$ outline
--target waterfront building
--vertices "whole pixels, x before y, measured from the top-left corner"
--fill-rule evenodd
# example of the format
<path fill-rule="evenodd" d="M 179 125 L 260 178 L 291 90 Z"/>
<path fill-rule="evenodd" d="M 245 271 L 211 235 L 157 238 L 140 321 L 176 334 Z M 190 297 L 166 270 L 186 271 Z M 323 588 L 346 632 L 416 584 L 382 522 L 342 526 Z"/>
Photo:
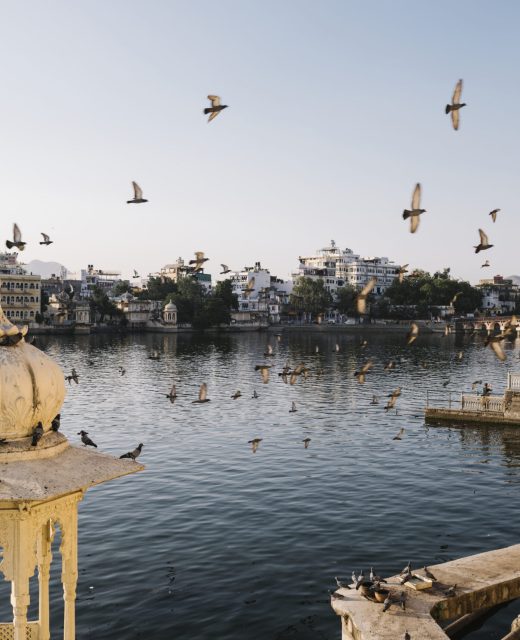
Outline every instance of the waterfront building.
<path fill-rule="evenodd" d="M 271 275 L 270 271 L 262 267 L 260 262 L 255 262 L 254 266 L 246 267 L 242 271 L 233 273 L 230 278 L 232 284 L 233 292 L 238 297 L 238 311 L 231 315 L 236 322 L 267 321 L 274 323 L 280 322 L 282 306 L 287 304 L 292 288 L 292 281 L 285 281 Z"/>
<path fill-rule="evenodd" d="M 317 250 L 315 254 L 310 256 L 299 256 L 299 264 L 298 269 L 293 275 L 293 281 L 302 276 L 323 280 L 325 288 L 334 296 L 338 288 L 349 285 L 361 290 L 368 283 L 371 278 L 376 278 L 376 284 L 373 290 L 374 296 L 382 295 L 392 283 L 397 275 L 400 266 L 391 261 L 386 257 L 362 257 L 348 248 L 340 249 L 333 239 L 329 246 Z"/>
<path fill-rule="evenodd" d="M 17 262 L 17 252 L 2 252 L 0 256 L 0 300 L 6 316 L 16 322 L 24 320 L 28 322 L 35 320 L 36 314 L 40 312 L 41 306 L 41 276 L 28 273 L 22 264 Z"/>
<path fill-rule="evenodd" d="M 126 292 L 119 296 L 113 299 L 114 304 L 125 314 L 129 326 L 134 328 L 141 327 L 145 327 L 149 321 L 160 321 L 163 303 L 159 300 L 145 300 L 134 297 L 131 293 Z"/>
<path fill-rule="evenodd" d="M 177 306 L 172 302 L 170 302 L 164 307 L 162 316 L 165 324 L 172 326 L 177 324 Z"/>
<path fill-rule="evenodd" d="M 89 298 L 93 289 L 99 288 L 108 294 L 115 284 L 121 281 L 121 272 L 117 270 L 109 270 L 95 269 L 93 265 L 87 265 L 87 269 L 81 269 L 81 285 L 80 294 L 82 298 Z"/>
<path fill-rule="evenodd" d="M 517 302 L 520 301 L 520 287 L 516 284 L 514 284 L 512 279 L 504 279 L 501 275 L 497 275 L 489 279 L 481 279 L 477 287 L 482 293 L 482 307 L 483 312 L 506 313 L 514 312 Z"/>
<path fill-rule="evenodd" d="M 189 273 L 190 266 L 186 264 L 182 257 L 179 257 L 176 262 L 168 264 L 162 267 L 157 275 L 159 277 L 163 280 L 165 279 L 169 279 L 177 283 L 182 278 L 188 275 L 194 278 L 203 286 L 207 293 L 211 292 L 212 288 L 212 278 L 210 274 L 204 272 L 204 269 L 196 273 Z"/>

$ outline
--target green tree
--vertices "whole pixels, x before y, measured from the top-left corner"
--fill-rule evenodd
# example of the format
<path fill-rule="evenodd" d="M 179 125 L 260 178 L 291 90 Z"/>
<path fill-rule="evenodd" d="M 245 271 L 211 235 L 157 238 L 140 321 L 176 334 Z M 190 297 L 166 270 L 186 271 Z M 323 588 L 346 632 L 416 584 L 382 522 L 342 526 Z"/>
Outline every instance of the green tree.
<path fill-rule="evenodd" d="M 302 276 L 297 280 L 290 297 L 290 302 L 293 307 L 301 312 L 309 313 L 315 316 L 326 311 L 332 305 L 332 298 L 329 292 L 325 288 L 323 279 L 317 279 L 317 280 Z"/>
<path fill-rule="evenodd" d="M 112 296 L 116 297 L 128 292 L 129 294 L 131 291 L 131 286 L 129 280 L 123 280 L 115 283 L 111 291 Z"/>
<path fill-rule="evenodd" d="M 217 282 L 214 291 L 214 297 L 221 299 L 228 309 L 233 310 L 238 310 L 238 297 L 233 291 L 232 283 L 230 279 L 228 279 L 221 281 Z"/>
<path fill-rule="evenodd" d="M 94 287 L 91 292 L 91 296 L 89 302 L 92 314 L 94 319 L 98 314 L 100 323 L 104 321 L 105 317 L 109 317 L 111 320 L 115 318 L 122 319 L 123 317 L 123 312 L 117 308 L 115 304 L 111 302 L 106 293 L 100 287 Z"/>
<path fill-rule="evenodd" d="M 357 312 L 355 303 L 358 292 L 353 286 L 347 284 L 347 285 L 341 287 L 336 290 L 336 297 L 334 305 L 338 312 L 342 314 L 346 314 L 355 315 Z"/>
<path fill-rule="evenodd" d="M 164 277 L 159 277 L 151 276 L 148 281 L 147 287 L 140 292 L 137 297 L 141 299 L 158 300 L 165 300 L 169 294 L 176 293 L 178 288 L 177 284 L 172 279 Z M 185 277 L 181 280 L 187 279 Z"/>

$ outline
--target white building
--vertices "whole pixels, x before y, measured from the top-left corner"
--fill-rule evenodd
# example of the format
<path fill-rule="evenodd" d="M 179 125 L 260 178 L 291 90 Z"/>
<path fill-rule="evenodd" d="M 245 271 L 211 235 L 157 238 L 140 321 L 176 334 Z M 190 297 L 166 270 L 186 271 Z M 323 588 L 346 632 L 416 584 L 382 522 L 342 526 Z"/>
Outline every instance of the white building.
<path fill-rule="evenodd" d="M 1 304 L 5 314 L 12 322 L 34 321 L 41 308 L 41 276 L 28 273 L 22 264 L 17 262 L 17 252 L 0 252 L 0 292 Z"/>
<path fill-rule="evenodd" d="M 211 292 L 212 288 L 212 279 L 210 274 L 204 273 L 204 268 L 199 272 L 190 274 L 190 266 L 186 264 L 182 257 L 179 257 L 175 263 L 165 264 L 157 275 L 163 280 L 167 278 L 177 283 L 180 278 L 189 276 L 194 278 L 203 286 L 207 293 Z"/>
<path fill-rule="evenodd" d="M 238 313 L 235 318 L 241 321 L 248 320 L 264 321 L 268 319 L 272 324 L 280 321 L 281 308 L 283 304 L 287 304 L 293 285 L 292 281 L 285 281 L 271 275 L 268 269 L 261 268 L 261 262 L 256 262 L 253 267 L 245 267 L 243 271 L 234 273 L 230 278 L 234 292 L 238 298 Z"/>
<path fill-rule="evenodd" d="M 322 278 L 325 287 L 333 296 L 337 289 L 346 285 L 351 285 L 358 289 L 363 288 L 371 278 L 375 277 L 377 281 L 373 291 L 374 295 L 381 295 L 392 283 L 397 275 L 400 266 L 392 262 L 386 257 L 361 257 L 348 248 L 341 250 L 332 239 L 328 247 L 317 250 L 315 255 L 303 257 L 299 255 L 299 267 L 297 272 L 293 273 L 293 279 L 303 276 L 315 279 Z"/>
<path fill-rule="evenodd" d="M 93 289 L 97 287 L 101 289 L 107 294 L 117 282 L 121 281 L 121 271 L 109 270 L 95 269 L 93 265 L 87 265 L 87 269 L 81 269 L 81 289 L 80 294 L 82 298 L 89 298 Z"/>

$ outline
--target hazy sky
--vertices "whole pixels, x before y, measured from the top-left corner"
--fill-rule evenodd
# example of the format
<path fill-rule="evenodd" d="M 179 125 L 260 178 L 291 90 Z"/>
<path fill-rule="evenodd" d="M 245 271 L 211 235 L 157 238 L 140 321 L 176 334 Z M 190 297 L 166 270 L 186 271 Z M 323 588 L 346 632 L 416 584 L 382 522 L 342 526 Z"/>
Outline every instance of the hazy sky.
<path fill-rule="evenodd" d="M 1 135 L 2 241 L 10 235 L 12 222 L 18 221 L 28 245 L 22 258 L 59 261 L 73 271 L 90 263 L 102 268 L 138 269 L 141 274 L 156 271 L 164 264 L 202 249 L 211 259 L 206 269 L 215 275 L 222 261 L 235 270 L 258 260 L 282 278 L 297 267 L 297 255 L 308 255 L 331 240 L 362 255 L 381 255 L 431 270 L 450 265 L 455 275 L 475 281 L 482 276 L 520 274 L 518 205 L 520 144 L 519 126 L 520 2 L 510 1 L 448 0 L 425 1 L 271 0 L 85 0 L 81 2 L 34 0 L 21 2 L 1 1 L 0 46 L 2 65 Z M 401 216 L 417 180 L 423 184 L 423 214 L 418 232 L 412 236 Z M 453 131 L 444 110 L 458 78 L 465 79 L 460 131 Z M 202 113 L 208 93 L 218 93 L 229 107 L 208 125 Z M 132 179 L 138 181 L 150 203 L 128 206 Z M 475 256 L 479 227 L 486 229 L 495 248 Z M 40 230 L 51 234 L 56 243 L 48 247 L 38 245 Z M 494 225 L 487 213 L 495 207 L 503 209 Z M 492 270 L 479 269 L 486 257 L 491 261 Z"/>

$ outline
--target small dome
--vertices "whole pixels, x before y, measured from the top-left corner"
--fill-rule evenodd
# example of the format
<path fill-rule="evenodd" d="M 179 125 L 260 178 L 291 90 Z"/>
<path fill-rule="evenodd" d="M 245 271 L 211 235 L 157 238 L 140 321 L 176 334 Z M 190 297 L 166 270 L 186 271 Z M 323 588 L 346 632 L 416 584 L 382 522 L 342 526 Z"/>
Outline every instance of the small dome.
<path fill-rule="evenodd" d="M 53 419 L 60 412 L 65 396 L 64 374 L 58 365 L 47 355 L 35 347 L 25 342 L 24 337 L 26 328 L 20 330 L 9 322 L 0 307 L 0 439 L 12 440 L 31 436 L 35 426 L 41 421 L 45 433 L 49 430 Z"/>
<path fill-rule="evenodd" d="M 173 302 L 169 302 L 164 308 L 164 311 L 171 312 L 175 312 L 177 311 L 177 307 L 176 306 Z"/>

